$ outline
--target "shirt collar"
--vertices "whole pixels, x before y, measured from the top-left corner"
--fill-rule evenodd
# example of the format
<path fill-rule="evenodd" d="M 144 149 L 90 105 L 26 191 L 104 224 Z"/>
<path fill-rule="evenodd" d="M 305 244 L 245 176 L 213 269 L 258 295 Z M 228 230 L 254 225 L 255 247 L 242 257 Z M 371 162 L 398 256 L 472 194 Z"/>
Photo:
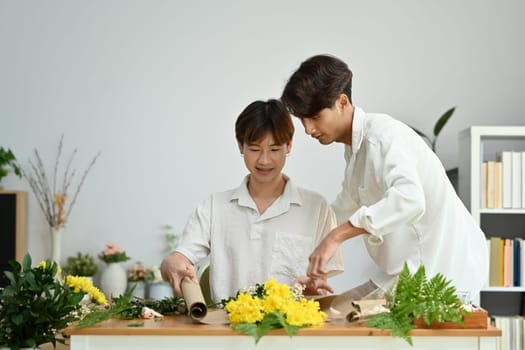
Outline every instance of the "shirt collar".
<path fill-rule="evenodd" d="M 354 111 L 352 123 L 352 145 L 345 145 L 345 153 L 348 157 L 351 154 L 357 154 L 362 144 L 364 137 L 365 113 L 360 107 L 354 106 Z"/>
<path fill-rule="evenodd" d="M 291 204 L 302 205 L 302 200 L 299 191 L 292 181 L 287 175 L 283 174 L 287 181 L 282 195 L 270 206 L 264 214 L 266 215 L 269 211 L 272 213 L 287 211 Z M 238 201 L 238 205 L 248 207 L 257 210 L 257 208 L 250 194 L 247 186 L 250 175 L 248 173 L 244 178 L 240 186 L 232 193 L 231 201 L 236 200 Z"/>

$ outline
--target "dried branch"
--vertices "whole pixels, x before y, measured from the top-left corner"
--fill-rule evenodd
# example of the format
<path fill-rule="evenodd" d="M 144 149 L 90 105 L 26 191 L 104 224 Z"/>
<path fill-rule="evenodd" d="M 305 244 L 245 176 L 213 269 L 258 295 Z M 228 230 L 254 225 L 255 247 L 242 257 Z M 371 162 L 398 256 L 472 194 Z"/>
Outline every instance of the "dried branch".
<path fill-rule="evenodd" d="M 19 165 L 22 175 L 28 183 L 50 227 L 59 228 L 67 223 L 68 218 L 76 201 L 81 189 L 88 174 L 102 152 L 98 152 L 93 158 L 84 172 L 77 186 L 71 201 L 69 201 L 68 191 L 73 182 L 76 173 L 75 169 L 71 169 L 72 162 L 78 150 L 74 149 L 69 158 L 62 180 L 62 188 L 57 190 L 57 182 L 59 183 L 57 175 L 59 173 L 60 161 L 62 153 L 64 136 L 62 135 L 59 144 L 53 170 L 53 182 L 51 186 L 44 167 L 41 157 L 36 149 L 34 151 L 36 161 L 28 161 L 29 166 L 27 171 L 24 167 Z"/>

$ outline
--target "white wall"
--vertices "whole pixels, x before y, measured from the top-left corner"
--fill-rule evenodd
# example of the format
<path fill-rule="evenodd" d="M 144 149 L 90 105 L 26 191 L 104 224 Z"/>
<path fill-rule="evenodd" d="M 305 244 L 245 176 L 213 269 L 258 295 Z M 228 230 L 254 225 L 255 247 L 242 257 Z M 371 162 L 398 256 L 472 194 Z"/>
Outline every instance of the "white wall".
<path fill-rule="evenodd" d="M 25 165 L 37 148 L 51 172 L 60 134 L 65 134 L 65 151 L 79 150 L 74 168 L 81 172 L 97 150 L 103 152 L 88 177 L 72 213 L 63 240 L 63 256 L 82 251 L 97 254 L 109 239 L 124 247 L 130 256 L 151 266 L 160 262 L 165 242 L 161 225 L 170 224 L 180 233 L 193 207 L 210 193 L 237 186 L 246 171 L 235 147 L 233 125 L 238 113 L 252 100 L 279 96 L 287 78 L 303 59 L 318 53 L 333 53 L 348 62 L 354 73 L 354 103 L 371 112 L 386 112 L 429 133 L 438 117 L 452 105 L 458 108 L 438 141 L 438 153 L 447 168 L 457 165 L 457 132 L 473 124 L 523 124 L 525 87 L 525 27 L 524 22 L 525 2 L 518 0 L 450 0 L 304 1 L 100 1 L 0 1 L 0 146 L 11 148 Z M 304 187 L 315 189 L 333 201 L 341 183 L 343 164 L 341 144 L 322 147 L 305 136 L 298 122 L 294 148 L 285 171 Z M 359 241 L 345 243 L 346 274 L 334 280 L 339 292 L 366 279 L 374 269 Z M 36 261 L 50 255 L 50 241 L 47 226 L 32 194 L 29 196 L 29 249 Z M 5 188 L 27 190 L 27 183 L 11 175 L 3 183 Z"/>

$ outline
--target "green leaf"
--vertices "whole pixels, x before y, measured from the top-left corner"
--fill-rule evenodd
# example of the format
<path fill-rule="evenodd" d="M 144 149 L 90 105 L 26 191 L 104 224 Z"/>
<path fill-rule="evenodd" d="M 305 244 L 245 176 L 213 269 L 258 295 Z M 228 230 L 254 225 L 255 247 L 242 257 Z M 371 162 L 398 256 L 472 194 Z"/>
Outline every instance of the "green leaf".
<path fill-rule="evenodd" d="M 255 338 L 255 342 L 258 343 L 258 340 L 259 342 L 261 336 L 259 336 L 258 329 L 258 325 L 253 323 L 239 323 L 237 324 L 232 325 L 233 329 L 241 332 L 249 336 L 251 336 Z"/>
<path fill-rule="evenodd" d="M 447 111 L 440 117 L 435 125 L 434 130 L 434 136 L 437 137 L 454 112 L 455 111 L 455 107 L 453 107 Z"/>

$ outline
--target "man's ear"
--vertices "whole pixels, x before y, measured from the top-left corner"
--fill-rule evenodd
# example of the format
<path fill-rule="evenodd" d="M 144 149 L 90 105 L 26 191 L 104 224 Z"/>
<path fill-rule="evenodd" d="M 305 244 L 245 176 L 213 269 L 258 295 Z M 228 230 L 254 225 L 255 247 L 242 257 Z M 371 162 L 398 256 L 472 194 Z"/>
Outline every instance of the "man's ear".
<path fill-rule="evenodd" d="M 342 109 L 349 106 L 350 104 L 350 103 L 349 99 L 347 95 L 343 93 L 342 92 L 339 96 L 338 101 L 338 106 Z"/>
<path fill-rule="evenodd" d="M 287 153 L 288 155 L 291 151 L 293 142 L 291 139 L 287 144 Z"/>
<path fill-rule="evenodd" d="M 242 144 L 238 141 L 237 140 L 238 145 L 241 155 L 244 153 L 243 146 L 243 144 Z"/>

